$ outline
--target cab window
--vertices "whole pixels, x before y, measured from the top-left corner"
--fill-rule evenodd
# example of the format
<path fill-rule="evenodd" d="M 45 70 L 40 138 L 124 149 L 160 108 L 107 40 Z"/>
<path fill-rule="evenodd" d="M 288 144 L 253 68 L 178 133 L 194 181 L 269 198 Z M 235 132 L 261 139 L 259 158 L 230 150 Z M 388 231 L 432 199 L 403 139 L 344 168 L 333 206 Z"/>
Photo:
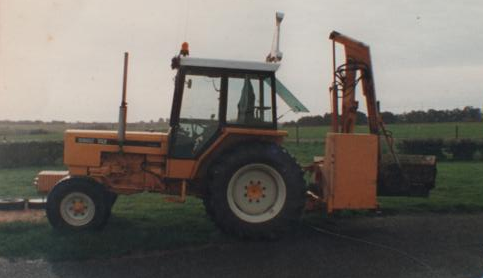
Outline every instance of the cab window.
<path fill-rule="evenodd" d="M 258 126 L 265 127 L 273 125 L 272 110 L 272 94 L 269 77 L 263 78 L 247 74 L 240 76 L 228 78 L 227 109 L 226 120 L 227 124 L 247 126 Z"/>

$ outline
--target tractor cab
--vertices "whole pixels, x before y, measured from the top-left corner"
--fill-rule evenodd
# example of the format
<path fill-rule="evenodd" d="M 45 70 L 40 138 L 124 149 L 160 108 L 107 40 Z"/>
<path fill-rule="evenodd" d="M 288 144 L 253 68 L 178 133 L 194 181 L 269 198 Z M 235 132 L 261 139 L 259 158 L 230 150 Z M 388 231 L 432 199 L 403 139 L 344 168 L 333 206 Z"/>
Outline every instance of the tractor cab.
<path fill-rule="evenodd" d="M 168 157 L 176 159 L 195 159 L 205 152 L 213 142 L 222 135 L 224 128 L 229 128 L 277 130 L 277 89 L 280 88 L 282 98 L 297 113 L 303 105 L 275 78 L 275 72 L 280 67 L 278 63 L 240 61 L 183 57 L 173 57 L 172 67 L 177 70 L 170 123 L 170 147 Z M 292 96 L 291 100 L 286 96 Z"/>

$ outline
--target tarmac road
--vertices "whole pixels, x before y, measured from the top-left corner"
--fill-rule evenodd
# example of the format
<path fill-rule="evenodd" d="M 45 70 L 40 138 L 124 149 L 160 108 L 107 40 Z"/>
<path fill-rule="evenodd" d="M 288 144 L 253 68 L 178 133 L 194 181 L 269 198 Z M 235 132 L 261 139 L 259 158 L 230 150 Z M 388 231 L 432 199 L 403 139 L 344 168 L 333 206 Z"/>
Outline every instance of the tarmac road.
<path fill-rule="evenodd" d="M 477 214 L 432 214 L 344 219 L 324 224 L 322 228 L 331 232 L 357 238 L 357 241 L 343 237 L 318 232 L 307 226 L 303 226 L 292 235 L 275 242 L 239 242 L 226 245 L 208 245 L 196 248 L 147 254 L 143 256 L 79 262 L 61 262 L 53 263 L 41 260 L 29 261 L 24 260 L 10 261 L 6 259 L 0 259 L 0 277 L 345 277 L 385 277 L 439 277 L 463 278 L 472 277 L 479 278 L 483 276 L 483 213 Z"/>

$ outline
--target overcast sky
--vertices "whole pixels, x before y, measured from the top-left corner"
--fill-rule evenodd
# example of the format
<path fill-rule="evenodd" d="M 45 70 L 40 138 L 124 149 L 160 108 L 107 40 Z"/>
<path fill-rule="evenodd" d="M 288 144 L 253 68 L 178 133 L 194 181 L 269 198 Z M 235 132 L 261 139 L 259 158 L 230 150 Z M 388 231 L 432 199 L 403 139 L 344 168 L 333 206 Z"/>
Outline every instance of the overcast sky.
<path fill-rule="evenodd" d="M 170 59 L 178 53 L 180 44 L 185 40 L 190 43 L 191 56 L 199 57 L 263 61 L 270 48 L 274 29 L 274 11 L 283 11 L 285 15 L 281 32 L 281 48 L 284 56 L 278 76 L 309 109 L 313 115 L 330 111 L 328 90 L 331 80 L 331 45 L 328 39 L 330 31 L 335 30 L 360 40 L 371 46 L 377 94 L 383 109 L 398 112 L 420 109 L 451 109 L 470 105 L 482 108 L 483 98 L 483 1 L 415 0 L 399 1 L 353 0 L 323 1 L 239 0 L 235 1 L 221 0 L 148 0 L 144 1 L 96 0 L 0 0 L 0 119 L 22 120 L 116 121 L 121 91 L 123 52 L 130 51 L 130 62 L 128 87 L 129 121 L 148 120 L 169 117 L 173 88 L 173 72 L 170 68 Z M 284 120 L 294 119 L 296 115 L 287 115 Z"/>

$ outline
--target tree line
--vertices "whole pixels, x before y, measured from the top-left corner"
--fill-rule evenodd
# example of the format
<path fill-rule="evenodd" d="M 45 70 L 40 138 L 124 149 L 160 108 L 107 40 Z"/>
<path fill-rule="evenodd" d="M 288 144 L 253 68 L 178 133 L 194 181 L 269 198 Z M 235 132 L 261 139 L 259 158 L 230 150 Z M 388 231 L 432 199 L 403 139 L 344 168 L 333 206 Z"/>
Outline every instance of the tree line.
<path fill-rule="evenodd" d="M 387 111 L 381 112 L 380 114 L 383 120 L 387 124 L 410 123 L 426 123 L 449 122 L 477 122 L 482 121 L 481 109 L 470 106 L 467 106 L 462 109 L 457 108 L 450 110 L 440 110 L 430 109 L 425 111 L 421 110 L 415 110 L 399 114 L 394 113 Z M 302 126 L 311 126 L 330 125 L 332 121 L 332 113 L 325 113 L 324 115 L 308 116 L 302 117 L 296 121 L 292 121 L 284 123 L 285 126 L 293 126 L 297 125 Z M 365 113 L 357 111 L 356 124 L 360 125 L 367 124 L 367 117 Z"/>

